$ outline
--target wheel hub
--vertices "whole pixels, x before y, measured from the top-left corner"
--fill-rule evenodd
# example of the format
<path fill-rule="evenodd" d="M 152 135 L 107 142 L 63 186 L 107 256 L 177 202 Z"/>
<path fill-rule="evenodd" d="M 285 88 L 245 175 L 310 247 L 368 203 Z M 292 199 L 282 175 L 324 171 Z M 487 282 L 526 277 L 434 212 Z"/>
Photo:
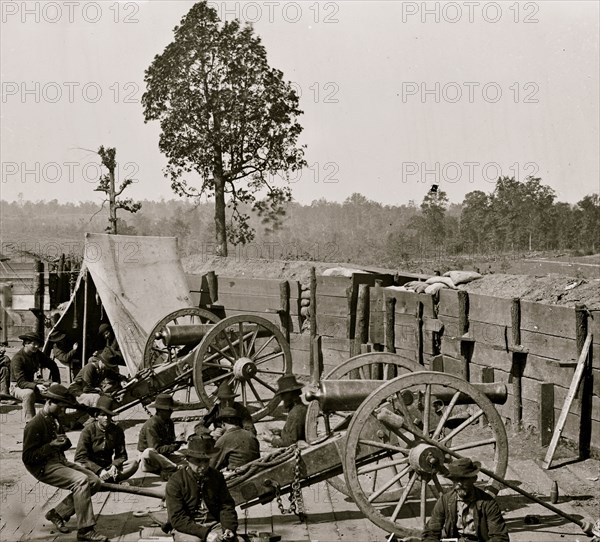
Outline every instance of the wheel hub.
<path fill-rule="evenodd" d="M 444 463 L 444 454 L 439 448 L 423 443 L 419 443 L 409 452 L 409 461 L 413 469 L 421 473 L 425 473 L 432 474 L 441 471 Z"/>
<path fill-rule="evenodd" d="M 236 379 L 246 381 L 253 377 L 257 372 L 257 368 L 254 362 L 250 359 L 246 357 L 237 359 L 233 367 L 233 373 Z"/>

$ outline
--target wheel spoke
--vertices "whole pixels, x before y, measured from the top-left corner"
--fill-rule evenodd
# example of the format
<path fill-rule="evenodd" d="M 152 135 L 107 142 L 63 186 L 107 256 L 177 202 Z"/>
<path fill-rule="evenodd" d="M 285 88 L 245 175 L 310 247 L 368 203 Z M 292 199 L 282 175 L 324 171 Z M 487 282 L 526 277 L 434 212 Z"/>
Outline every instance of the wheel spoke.
<path fill-rule="evenodd" d="M 239 322 L 239 330 L 238 328 L 239 334 L 239 341 L 240 357 L 244 357 L 245 353 L 244 352 L 244 345 L 243 326 L 243 322 Z"/>
<path fill-rule="evenodd" d="M 237 352 L 227 332 L 227 329 L 222 329 L 221 334 L 225 336 L 227 342 L 230 349 L 234 356 L 234 360 L 236 356 L 237 358 Z"/>
<path fill-rule="evenodd" d="M 427 435 L 429 432 L 429 422 L 431 402 L 431 386 L 428 384 L 426 384 L 424 401 L 425 401 L 423 417 L 423 433 Z"/>
<path fill-rule="evenodd" d="M 443 489 L 436 474 L 433 474 L 431 478 L 433 482 L 433 486 L 431 488 L 433 493 L 437 500 L 442 493 L 443 493 Z"/>
<path fill-rule="evenodd" d="M 216 383 L 218 381 L 228 377 L 231 376 L 230 373 L 225 373 L 227 374 L 220 375 L 211 379 L 204 381 L 204 385 L 206 386 L 207 385 Z"/>
<path fill-rule="evenodd" d="M 457 427 L 450 433 L 442 439 L 440 441 L 442 444 L 446 442 L 451 439 L 472 423 L 478 419 L 483 415 L 483 410 L 479 409 L 476 413 L 472 415 Z"/>
<path fill-rule="evenodd" d="M 207 361 L 211 361 L 218 358 L 219 356 L 223 357 L 231 362 L 235 362 L 235 359 L 231 357 L 224 352 L 220 350 L 220 349 L 213 345 L 210 345 L 210 348 L 218 351 L 213 353 L 208 356 L 203 360 L 203 364 L 207 362 Z M 226 349 L 228 348 L 227 346 Z"/>
<path fill-rule="evenodd" d="M 399 429 L 395 427 L 390 426 L 383 424 L 386 428 L 394 434 L 401 439 L 407 444 L 411 445 L 414 441 L 414 439 L 410 438 L 406 435 Z M 372 416 L 376 419 L 378 419 L 376 417 L 372 412 Z M 378 420 L 378 423 L 383 423 Z"/>
<path fill-rule="evenodd" d="M 265 407 L 265 404 L 260 396 L 257 392 L 251 380 L 247 381 L 247 383 L 250 388 L 255 396 L 261 404 L 262 407 Z"/>
<path fill-rule="evenodd" d="M 363 467 L 357 469 L 357 474 L 360 475 L 365 474 L 386 468 L 390 467 L 394 467 L 398 465 L 405 464 L 410 460 L 406 457 L 401 459 L 385 463 L 377 464 L 373 466 Z"/>
<path fill-rule="evenodd" d="M 397 397 L 393 401 L 394 408 L 396 408 L 396 403 L 401 412 L 405 422 L 410 430 L 412 431 L 417 429 L 407 408 L 402 397 Z"/>
<path fill-rule="evenodd" d="M 427 489 L 428 485 L 422 476 L 421 479 L 420 503 L 420 511 L 421 527 L 424 528 L 426 523 L 426 516 L 427 494 Z"/>
<path fill-rule="evenodd" d="M 254 379 L 256 380 L 265 387 L 267 388 L 274 393 L 275 393 L 278 391 L 269 384 L 260 378 L 255 375 L 254 374 Z"/>
<path fill-rule="evenodd" d="M 283 376 L 285 373 L 282 371 L 274 371 L 263 369 L 257 369 L 258 374 L 259 373 L 262 373 L 274 375 L 278 375 Z"/>
<path fill-rule="evenodd" d="M 248 346 L 246 350 L 248 357 L 251 353 L 255 343 L 258 333 L 259 330 L 258 325 L 252 334 L 252 337 Z"/>
<path fill-rule="evenodd" d="M 253 360 L 255 360 L 260 353 L 268 346 L 273 339 L 275 339 L 275 335 L 272 335 L 255 353 L 250 359 Z"/>
<path fill-rule="evenodd" d="M 359 443 L 365 445 L 379 448 L 391 451 L 398 452 L 405 454 L 407 454 L 411 451 L 409 449 L 396 446 L 389 444 L 371 440 L 363 439 L 359 439 Z"/>
<path fill-rule="evenodd" d="M 256 366 L 257 365 L 265 362 L 280 356 L 284 355 L 284 352 L 280 350 L 280 351 L 272 353 L 263 357 L 259 359 L 254 358 L 254 362 Z"/>
<path fill-rule="evenodd" d="M 248 404 L 246 391 L 246 387 L 244 384 L 244 382 L 241 383 L 242 401 L 244 405 L 246 405 Z"/>
<path fill-rule="evenodd" d="M 417 475 L 416 472 L 413 472 L 410 477 L 405 489 L 398 502 L 392 514 L 391 519 L 392 522 L 396 521 L 396 517 L 397 518 L 402 507 L 406 501 L 413 486 L 416 480 Z"/>
<path fill-rule="evenodd" d="M 492 444 L 496 444 L 496 438 L 492 437 L 487 439 L 459 445 L 454 447 L 449 447 L 453 451 L 458 451 L 466 449 L 479 447 L 488 445 Z"/>
<path fill-rule="evenodd" d="M 368 380 L 370 379 L 366 372 L 366 368 L 363 364 L 363 366 L 359 367 L 358 371 L 359 371 L 360 378 L 363 380 Z"/>
<path fill-rule="evenodd" d="M 410 466 L 407 466 L 399 473 L 393 477 L 375 492 L 371 494 L 368 498 L 368 502 L 371 503 L 374 501 L 386 491 L 403 477 L 411 468 Z"/>
<path fill-rule="evenodd" d="M 460 391 L 456 391 L 444 412 L 443 416 L 439 421 L 435 431 L 432 437 L 434 439 L 438 437 L 442 430 L 454 407 L 460 395 Z"/>

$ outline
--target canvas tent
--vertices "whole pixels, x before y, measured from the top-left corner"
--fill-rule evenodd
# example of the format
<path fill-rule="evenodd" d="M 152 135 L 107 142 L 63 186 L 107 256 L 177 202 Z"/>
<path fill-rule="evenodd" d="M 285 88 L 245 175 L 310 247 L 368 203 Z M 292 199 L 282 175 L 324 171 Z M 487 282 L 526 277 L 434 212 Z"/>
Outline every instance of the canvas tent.
<path fill-rule="evenodd" d="M 170 312 L 192 306 L 187 281 L 177 253 L 177 238 L 109 235 L 87 233 L 85 239 L 83 265 L 68 305 L 53 329 L 65 332 L 72 342 L 78 342 L 81 350 L 85 346 L 84 360 L 96 350 L 104 346 L 102 340 L 98 335 L 98 327 L 103 322 L 109 322 L 113 328 L 129 373 L 133 376 L 143 365 L 143 350 L 150 332 L 156 323 Z"/>

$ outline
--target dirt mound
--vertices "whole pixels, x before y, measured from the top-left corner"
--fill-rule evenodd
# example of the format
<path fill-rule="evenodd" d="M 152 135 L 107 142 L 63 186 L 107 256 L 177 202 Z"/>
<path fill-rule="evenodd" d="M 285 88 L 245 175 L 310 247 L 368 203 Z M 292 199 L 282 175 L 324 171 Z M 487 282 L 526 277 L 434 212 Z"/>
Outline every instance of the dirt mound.
<path fill-rule="evenodd" d="M 489 274 L 460 288 L 469 292 L 505 298 L 519 297 L 523 299 L 549 304 L 572 306 L 584 304 L 591 309 L 600 309 L 600 279 L 584 279 L 553 274 L 542 276 L 498 274 Z M 321 275 L 325 270 L 335 267 L 357 268 L 376 272 L 393 274 L 397 272 L 401 274 L 402 270 L 357 266 L 350 263 L 333 263 L 309 261 L 286 261 L 280 260 L 227 258 L 212 256 L 193 255 L 182 259 L 184 269 L 187 273 L 200 274 L 212 271 L 222 275 L 252 278 L 263 278 L 297 280 L 303 282 L 308 282 L 311 267 L 315 266 L 317 275 Z"/>
<path fill-rule="evenodd" d="M 591 309 L 600 309 L 600 279 L 577 279 L 554 274 L 543 276 L 492 274 L 483 277 L 464 286 L 465 291 L 480 294 L 506 298 L 519 297 L 523 299 L 549 304 L 572 306 L 579 304 L 584 304 Z"/>

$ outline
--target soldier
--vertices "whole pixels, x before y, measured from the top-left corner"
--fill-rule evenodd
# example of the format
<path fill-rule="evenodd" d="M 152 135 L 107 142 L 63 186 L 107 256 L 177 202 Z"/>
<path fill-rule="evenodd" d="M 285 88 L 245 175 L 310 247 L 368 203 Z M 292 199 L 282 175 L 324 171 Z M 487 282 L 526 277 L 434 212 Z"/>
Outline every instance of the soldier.
<path fill-rule="evenodd" d="M 66 366 L 70 368 L 72 376 L 76 376 L 81 368 L 82 364 L 77 353 L 79 344 L 77 342 L 73 343 L 71 347 L 67 341 L 67 335 L 59 330 L 55 330 L 49 335 L 48 339 L 53 345 L 52 354 L 55 360 L 57 360 Z"/>
<path fill-rule="evenodd" d="M 115 353 L 120 355 L 121 354 L 119 345 L 113 330 L 109 323 L 104 323 L 99 326 L 98 332 L 102 340 L 103 344 L 103 348 L 106 347 L 110 349 Z"/>
<path fill-rule="evenodd" d="M 138 450 L 140 454 L 140 460 L 142 471 L 160 474 L 162 478 L 167 479 L 177 468 L 177 464 L 181 462 L 184 458 L 176 452 L 185 441 L 176 440 L 175 434 L 174 423 L 170 418 L 176 404 L 170 394 L 158 394 L 154 402 L 148 406 L 156 408 L 156 413 L 144 423 L 140 431 L 138 443 Z"/>
<path fill-rule="evenodd" d="M 464 542 L 472 541 L 495 542 L 509 542 L 508 531 L 499 507 L 494 497 L 474 486 L 478 475 L 480 463 L 467 458 L 460 458 L 446 465 L 448 473 L 444 475 L 454 483 L 453 488 L 447 493 L 441 495 L 434 507 L 432 514 L 422 534 L 421 542 L 437 542 L 443 538 L 450 538 Z"/>
<path fill-rule="evenodd" d="M 216 396 L 217 399 L 214 406 L 204 418 L 202 423 L 208 428 L 214 424 L 215 428 L 212 434 L 214 438 L 218 438 L 222 435 L 224 431 L 218 419 L 221 408 L 226 406 L 234 408 L 238 413 L 240 417 L 243 429 L 252 432 L 255 436 L 257 432 L 250 413 L 246 407 L 241 403 L 234 401 L 234 398 L 239 396 L 239 394 L 235 394 L 228 382 L 223 382 L 218 388 Z"/>
<path fill-rule="evenodd" d="M 210 465 L 219 470 L 225 469 L 232 471 L 238 467 L 260 458 L 259 443 L 255 435 L 249 431 L 241 427 L 241 419 L 237 411 L 231 407 L 222 407 L 218 420 L 222 423 L 224 429 L 224 433 L 216 442 L 217 453 L 211 460 Z"/>
<path fill-rule="evenodd" d="M 59 420 L 66 407 L 76 408 L 77 404 L 72 396 L 65 387 L 59 384 L 53 384 L 41 392 L 46 401 L 43 408 L 24 428 L 22 460 L 27 470 L 40 482 L 72 492 L 68 496 L 46 514 L 45 518 L 53 523 L 60 533 L 70 532 L 66 524 L 72 516 L 76 513 L 78 530 L 77 540 L 83 542 L 105 542 L 109 539 L 95 531 L 96 521 L 94 515 L 91 497 L 100 487 L 101 480 L 92 472 L 67 460 L 64 451 L 72 446 L 65 434 Z"/>
<path fill-rule="evenodd" d="M 11 382 L 10 395 L 21 400 L 26 423 L 35 416 L 35 401 L 43 402 L 42 392 L 47 391 L 50 381 L 37 379 L 36 375 L 43 368 L 49 369 L 51 380 L 56 383 L 60 383 L 60 375 L 58 367 L 54 361 L 40 351 L 43 341 L 37 334 L 29 332 L 18 337 L 23 341 L 23 346 L 14 356 L 11 363 Z"/>
<path fill-rule="evenodd" d="M 6 348 L 8 345 L 7 341 L 0 343 L 0 399 L 5 404 L 13 405 L 18 403 L 10 394 L 10 381 L 11 377 L 10 366 L 11 360 L 6 354 Z"/>
<path fill-rule="evenodd" d="M 234 501 L 229 492 L 223 474 L 208 465 L 215 452 L 213 442 L 211 438 L 194 437 L 189 441 L 187 449 L 182 450 L 182 454 L 187 458 L 188 466 L 179 470 L 169 478 L 166 487 L 166 500 L 169 522 L 172 528 L 175 542 L 216 542 L 222 540 L 237 541 L 236 532 L 238 524 Z"/>
<path fill-rule="evenodd" d="M 120 382 L 127 378 L 118 372 L 118 361 L 121 357 L 106 349 L 92 357 L 90 362 L 79 372 L 74 381 L 69 387 L 69 391 L 75 396 L 78 403 L 94 408 L 96 405 L 101 395 L 109 395 L 120 388 Z"/>
<path fill-rule="evenodd" d="M 113 410 L 113 400 L 107 396 L 101 396 L 93 410 L 94 421 L 86 425 L 80 435 L 75 455 L 75 462 L 95 473 L 103 481 L 117 483 L 130 477 L 137 471 L 139 464 L 137 460 L 128 460 L 123 429 L 111 420 L 115 414 Z"/>
<path fill-rule="evenodd" d="M 281 395 L 280 396 L 285 408 L 288 412 L 287 418 L 284 426 L 281 431 L 281 435 L 277 435 L 278 430 L 272 430 L 273 434 L 265 433 L 262 436 L 265 441 L 270 442 L 273 447 L 286 447 L 301 441 L 305 441 L 305 423 L 307 411 L 307 406 L 301 401 L 301 394 L 302 384 L 298 383 L 294 375 L 284 375 L 277 381 L 278 387 L 277 395 Z"/>

